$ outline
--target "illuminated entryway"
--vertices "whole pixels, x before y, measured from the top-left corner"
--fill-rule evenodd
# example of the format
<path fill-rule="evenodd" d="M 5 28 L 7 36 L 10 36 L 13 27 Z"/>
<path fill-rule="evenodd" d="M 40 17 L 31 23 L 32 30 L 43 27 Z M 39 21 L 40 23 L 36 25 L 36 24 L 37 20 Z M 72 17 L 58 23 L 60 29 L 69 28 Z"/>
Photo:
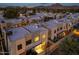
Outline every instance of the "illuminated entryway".
<path fill-rule="evenodd" d="M 39 45 L 34 48 L 34 49 L 38 54 L 44 52 L 46 47 L 46 42 L 45 41 L 43 42 Z"/>

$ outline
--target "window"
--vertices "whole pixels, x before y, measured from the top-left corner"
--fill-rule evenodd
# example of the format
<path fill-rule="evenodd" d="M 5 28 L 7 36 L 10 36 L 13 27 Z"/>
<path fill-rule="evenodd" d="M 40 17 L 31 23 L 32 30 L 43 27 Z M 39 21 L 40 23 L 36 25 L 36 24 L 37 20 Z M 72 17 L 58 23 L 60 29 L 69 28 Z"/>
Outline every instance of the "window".
<path fill-rule="evenodd" d="M 35 36 L 34 42 L 40 41 L 39 40 L 39 36 L 37 36 L 36 38 Z"/>
<path fill-rule="evenodd" d="M 22 44 L 20 44 L 17 46 L 18 50 L 22 49 Z"/>
<path fill-rule="evenodd" d="M 31 40 L 27 40 L 29 41 L 26 41 L 26 45 L 27 45 L 31 44 Z"/>
<path fill-rule="evenodd" d="M 62 27 L 60 27 L 60 30 L 62 30 Z"/>
<path fill-rule="evenodd" d="M 70 28 L 70 23 L 69 26 Z"/>
<path fill-rule="evenodd" d="M 56 30 L 59 31 L 59 28 Z"/>
<path fill-rule="evenodd" d="M 53 32 L 56 33 L 56 30 Z"/>
<path fill-rule="evenodd" d="M 43 33 L 42 38 L 45 39 L 46 37 L 45 33 L 44 35 Z"/>
<path fill-rule="evenodd" d="M 65 25 L 64 28 L 65 30 Z"/>

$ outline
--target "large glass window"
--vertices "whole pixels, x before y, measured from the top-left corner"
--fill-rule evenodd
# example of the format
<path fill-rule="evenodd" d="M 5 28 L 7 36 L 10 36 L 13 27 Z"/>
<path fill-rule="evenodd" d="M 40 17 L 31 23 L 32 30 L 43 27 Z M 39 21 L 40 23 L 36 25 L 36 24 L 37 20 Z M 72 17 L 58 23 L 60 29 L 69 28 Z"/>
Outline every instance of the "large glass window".
<path fill-rule="evenodd" d="M 45 40 L 44 42 L 41 43 L 42 46 L 45 46 L 46 44 Z"/>
<path fill-rule="evenodd" d="M 46 37 L 45 33 L 44 35 L 43 33 L 42 38 L 45 39 Z"/>
<path fill-rule="evenodd" d="M 39 40 L 39 36 L 37 36 L 34 38 L 34 42 L 40 41 Z"/>

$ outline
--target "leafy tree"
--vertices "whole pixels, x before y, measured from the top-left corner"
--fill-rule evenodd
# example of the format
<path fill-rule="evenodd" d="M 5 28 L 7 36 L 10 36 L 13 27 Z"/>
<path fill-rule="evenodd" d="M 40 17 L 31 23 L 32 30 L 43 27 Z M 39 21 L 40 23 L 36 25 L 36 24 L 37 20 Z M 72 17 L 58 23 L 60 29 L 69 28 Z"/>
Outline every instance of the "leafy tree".
<path fill-rule="evenodd" d="M 12 8 L 13 9 L 7 9 L 4 11 L 4 15 L 2 15 L 6 18 L 16 18 L 20 15 L 18 15 L 18 11 L 17 10 Z"/>

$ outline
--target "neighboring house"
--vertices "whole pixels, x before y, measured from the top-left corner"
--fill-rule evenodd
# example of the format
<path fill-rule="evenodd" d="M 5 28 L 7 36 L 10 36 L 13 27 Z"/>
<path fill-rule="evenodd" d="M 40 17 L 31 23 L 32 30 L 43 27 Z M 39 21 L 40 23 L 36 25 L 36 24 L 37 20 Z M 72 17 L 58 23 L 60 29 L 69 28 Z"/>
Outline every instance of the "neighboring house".
<path fill-rule="evenodd" d="M 27 41 L 30 40 L 31 40 L 31 35 L 28 31 L 21 27 L 17 28 L 10 29 L 9 31 L 7 31 L 8 47 L 9 51 L 11 55 L 17 55 L 22 54 L 26 54 L 27 50 L 28 49 L 26 49 L 28 45 L 26 44 L 28 44 Z M 27 37 L 28 37 L 28 38 L 27 39 Z M 31 42 L 30 43 L 31 45 Z"/>
<path fill-rule="evenodd" d="M 41 25 L 36 24 L 32 24 L 23 28 L 25 28 L 25 29 L 29 31 L 32 35 L 32 45 L 31 45 L 33 47 L 30 47 L 28 48 L 33 49 L 31 48 L 34 47 L 33 50 L 37 52 L 37 54 L 42 53 L 44 50 L 45 52 L 45 46 L 47 45 L 48 37 L 48 30 L 43 27 L 39 26 Z"/>
<path fill-rule="evenodd" d="M 43 27 L 47 28 L 49 32 L 48 31 L 49 38 L 53 40 L 56 34 L 57 24 L 57 23 L 52 21 L 48 21 L 48 22 L 42 24 Z"/>

